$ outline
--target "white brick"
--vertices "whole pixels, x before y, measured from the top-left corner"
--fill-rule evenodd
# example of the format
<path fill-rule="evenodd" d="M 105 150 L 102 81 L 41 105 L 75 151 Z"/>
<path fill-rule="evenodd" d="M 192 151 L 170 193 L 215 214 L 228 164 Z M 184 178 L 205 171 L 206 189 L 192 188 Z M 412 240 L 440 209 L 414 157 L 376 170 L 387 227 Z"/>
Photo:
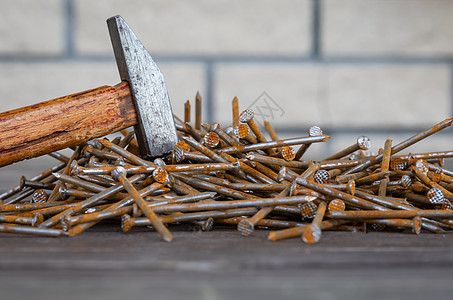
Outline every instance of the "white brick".
<path fill-rule="evenodd" d="M 197 64 L 179 63 L 169 64 L 171 63 L 159 63 L 159 66 L 164 75 L 174 114 L 182 120 L 184 117 L 184 103 L 188 100 L 190 100 L 191 106 L 191 121 L 194 122 L 195 100 L 195 96 L 198 91 L 202 97 L 202 121 L 206 120 L 207 103 L 208 99 L 206 99 L 207 88 L 205 84 L 205 71 L 203 66 Z"/>
<path fill-rule="evenodd" d="M 227 125 L 231 125 L 231 101 L 235 95 L 239 100 L 240 111 L 252 107 L 259 115 L 257 104 L 262 110 L 262 114 L 269 114 L 265 119 L 269 120 L 274 126 L 296 127 L 313 125 L 322 123 L 322 117 L 317 102 L 319 82 L 323 73 L 321 68 L 313 65 L 278 64 L 220 64 L 217 69 L 215 77 L 215 104 L 216 110 L 215 119 Z M 262 98 L 258 99 L 264 91 L 275 101 L 269 101 L 271 108 L 276 110 L 272 112 L 264 107 L 266 103 Z M 262 122 L 262 118 L 257 116 L 257 121 Z"/>
<path fill-rule="evenodd" d="M 136 0 L 129 1 L 113 0 L 92 1 L 88 0 L 76 0 L 77 16 L 77 48 L 80 53 L 89 54 L 100 54 L 111 53 L 111 47 L 105 20 L 113 15 L 121 14 L 152 54 L 189 55 L 297 55 L 306 54 L 310 49 L 311 5 L 309 0 L 298 0 L 266 1 L 254 0 L 250 1 L 230 0 L 215 1 L 201 0 L 192 1 Z"/>
<path fill-rule="evenodd" d="M 332 66 L 329 70 L 327 76 L 328 104 L 329 108 L 328 117 L 331 126 L 342 126 L 358 128 L 389 127 L 406 128 L 431 126 L 451 116 L 450 84 L 451 80 L 449 68 L 445 66 L 429 65 L 355 65 L 353 66 Z"/>
<path fill-rule="evenodd" d="M 268 118 L 276 127 L 297 128 L 304 128 L 314 125 L 324 126 L 332 128 L 356 128 L 389 127 L 408 128 L 430 126 L 450 116 L 451 111 L 450 88 L 451 77 L 449 67 L 440 65 L 351 65 L 327 64 L 323 65 L 303 64 L 272 64 L 219 64 L 216 70 L 215 83 L 216 91 L 215 95 L 216 119 L 227 124 L 231 123 L 231 99 L 235 96 L 239 97 L 241 110 L 247 108 L 264 92 L 272 98 L 284 112 L 282 116 L 278 114 Z M 264 101 L 258 102 L 264 106 Z M 265 107 L 261 107 L 265 113 Z"/>
<path fill-rule="evenodd" d="M 111 63 L 96 63 L 92 62 L 86 63 L 77 62 L 57 63 L 48 63 L 44 62 L 36 63 L 17 63 L 9 62 L 0 64 L 0 89 L 2 92 L 2 99 L 0 106 L 1 111 L 8 110 L 28 105 L 93 88 L 104 85 L 110 85 L 118 83 L 120 81 L 117 69 L 113 60 Z"/>
<path fill-rule="evenodd" d="M 448 56 L 453 54 L 453 18 L 451 17 L 453 9 L 453 2 L 442 0 L 394 0 L 390 1 L 368 0 L 324 0 L 322 7 L 322 51 L 324 55 L 333 56 L 351 55 L 358 56 L 387 55 L 406 56 Z"/>
<path fill-rule="evenodd" d="M 48 55 L 53 55 L 60 54 L 64 48 L 64 31 L 65 27 L 63 17 L 63 12 L 62 1 L 58 0 L 37 0 L 33 1 L 25 0 L 17 0 L 13 1 L 5 0 L 0 0 L 1 13 L 0 24 L 0 34 L 1 38 L 0 49 L 0 54 L 17 55 L 27 55 L 31 54 Z"/>

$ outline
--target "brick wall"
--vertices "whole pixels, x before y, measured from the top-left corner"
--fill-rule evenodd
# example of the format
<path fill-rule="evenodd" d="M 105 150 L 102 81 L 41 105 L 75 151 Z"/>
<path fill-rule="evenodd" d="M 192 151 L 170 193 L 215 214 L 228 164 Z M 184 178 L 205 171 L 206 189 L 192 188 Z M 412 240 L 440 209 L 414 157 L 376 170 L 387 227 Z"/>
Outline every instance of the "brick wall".
<path fill-rule="evenodd" d="M 396 143 L 452 115 L 453 17 L 453 2 L 445 0 L 396 0 L 390 1 L 368 0 L 253 0 L 249 1 L 231 0 L 210 1 L 118 0 L 0 0 L 3 15 L 0 19 L 0 111 L 7 110 L 106 84 L 116 84 L 119 80 L 111 48 L 105 20 L 112 15 L 122 15 L 153 56 L 164 73 L 175 113 L 181 116 L 184 101 L 192 99 L 198 90 L 203 96 L 205 122 L 219 121 L 226 125 L 231 119 L 231 98 L 238 95 L 241 110 L 250 106 L 261 108 L 261 114 L 273 123 L 281 137 L 305 135 L 310 125 L 317 125 L 333 137 L 326 143 L 310 148 L 306 158 L 318 159 L 353 143 L 358 135 L 367 135 L 372 139 L 374 151 L 383 146 L 385 138 L 390 137 Z M 450 150 L 453 145 L 450 128 L 409 149 L 413 152 Z M 12 172 L 31 167 L 20 163 L 8 168 Z"/>

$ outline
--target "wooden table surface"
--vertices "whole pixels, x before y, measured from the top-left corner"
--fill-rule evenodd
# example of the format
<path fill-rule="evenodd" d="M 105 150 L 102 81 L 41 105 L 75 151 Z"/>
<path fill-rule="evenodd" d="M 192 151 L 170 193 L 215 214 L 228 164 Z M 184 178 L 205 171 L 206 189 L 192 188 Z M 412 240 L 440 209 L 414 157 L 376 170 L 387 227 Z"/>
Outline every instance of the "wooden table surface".
<path fill-rule="evenodd" d="M 325 232 L 320 242 L 314 245 L 306 245 L 298 238 L 275 242 L 267 241 L 268 230 L 257 230 L 252 236 L 243 237 L 233 229 L 218 228 L 208 232 L 171 228 L 175 239 L 170 243 L 163 242 L 157 233 L 146 228 L 136 228 L 124 234 L 116 223 L 110 223 L 99 225 L 78 236 L 70 238 L 47 238 L 0 234 L 1 299 L 230 299 L 428 299 L 451 299 L 453 291 L 453 235 L 423 233 L 418 236 L 410 233 L 390 232 Z"/>

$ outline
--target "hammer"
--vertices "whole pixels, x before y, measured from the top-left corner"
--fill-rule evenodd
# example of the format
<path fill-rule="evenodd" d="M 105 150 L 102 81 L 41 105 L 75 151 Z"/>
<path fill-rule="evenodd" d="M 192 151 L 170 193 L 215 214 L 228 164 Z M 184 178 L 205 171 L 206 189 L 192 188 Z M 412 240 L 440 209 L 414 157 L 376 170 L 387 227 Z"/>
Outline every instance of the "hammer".
<path fill-rule="evenodd" d="M 76 145 L 82 142 L 114 132 L 134 125 L 141 156 L 145 158 L 157 157 L 169 152 L 173 149 L 178 140 L 170 102 L 163 76 L 161 72 L 151 56 L 121 16 L 115 16 L 107 19 L 107 23 L 117 64 L 122 82 L 114 86 L 105 86 L 43 102 L 22 108 L 0 113 L 0 167 L 25 159 L 31 158 Z"/>

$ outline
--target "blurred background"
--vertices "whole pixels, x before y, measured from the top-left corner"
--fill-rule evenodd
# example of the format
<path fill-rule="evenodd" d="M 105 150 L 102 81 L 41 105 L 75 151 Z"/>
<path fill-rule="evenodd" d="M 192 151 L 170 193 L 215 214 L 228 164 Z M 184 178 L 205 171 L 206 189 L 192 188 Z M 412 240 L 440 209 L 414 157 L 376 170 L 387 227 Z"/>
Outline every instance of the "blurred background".
<path fill-rule="evenodd" d="M 105 20 L 119 13 L 145 45 L 163 72 L 175 114 L 183 118 L 183 104 L 188 99 L 193 103 L 198 90 L 203 98 L 203 121 L 231 125 L 231 100 L 237 95 L 241 109 L 253 108 L 259 123 L 268 119 L 282 138 L 306 136 L 310 126 L 316 125 L 333 137 L 325 143 L 310 146 L 304 159 L 321 159 L 354 143 L 360 134 L 370 137 L 374 154 L 391 137 L 394 145 L 417 133 L 453 116 L 453 1 L 445 0 L 219 0 L 215 1 L 203 0 L 0 0 L 0 112 L 104 85 L 114 85 L 120 81 Z M 451 242 L 447 235 L 426 235 L 422 238 L 414 235 L 332 234 L 316 247 L 302 244 L 300 239 L 293 239 L 284 244 L 266 243 L 264 231 L 244 240 L 237 234 L 208 243 L 209 233 L 180 234 L 173 244 L 162 245 L 155 235 L 134 234 L 122 235 L 118 226 L 104 235 L 88 234 L 67 240 L 2 237 L 0 265 L 3 269 L 2 293 L 12 299 L 28 292 L 26 299 L 46 299 L 50 296 L 78 300 L 80 292 L 90 299 L 143 297 L 168 298 L 168 292 L 180 299 L 239 299 L 236 295 L 247 293 L 247 299 L 308 297 L 314 299 L 402 299 L 392 294 L 405 295 L 406 299 L 447 298 L 451 293 Z M 0 191 L 18 184 L 21 174 L 29 178 L 58 163 L 51 157 L 42 157 L 4 167 L 0 172 Z M 452 128 L 448 128 L 407 149 L 403 153 L 453 150 Z"/>
<path fill-rule="evenodd" d="M 383 146 L 386 138 L 391 138 L 395 144 L 453 115 L 452 67 L 453 63 L 453 0 L 396 0 L 390 1 L 368 0 L 253 0 L 249 1 L 229 0 L 212 1 L 116 0 L 0 0 L 0 112 L 108 84 L 112 85 L 120 82 L 105 20 L 119 13 L 146 46 L 164 74 L 175 114 L 183 117 L 183 103 L 189 99 L 194 105 L 194 96 L 198 90 L 203 98 L 203 122 L 220 122 L 224 126 L 231 124 L 231 100 L 237 95 L 241 110 L 251 107 L 256 111 L 258 121 L 269 120 L 282 138 L 306 135 L 310 126 L 317 125 L 332 137 L 328 142 L 311 147 L 304 157 L 308 159 L 321 159 L 354 143 L 360 134 L 371 137 L 373 153 Z M 10 165 L 0 173 L 2 183 L 16 184 L 20 175 L 33 175 L 54 163 L 50 157 Z M 452 150 L 451 129 L 447 129 L 409 148 L 407 152 Z"/>

